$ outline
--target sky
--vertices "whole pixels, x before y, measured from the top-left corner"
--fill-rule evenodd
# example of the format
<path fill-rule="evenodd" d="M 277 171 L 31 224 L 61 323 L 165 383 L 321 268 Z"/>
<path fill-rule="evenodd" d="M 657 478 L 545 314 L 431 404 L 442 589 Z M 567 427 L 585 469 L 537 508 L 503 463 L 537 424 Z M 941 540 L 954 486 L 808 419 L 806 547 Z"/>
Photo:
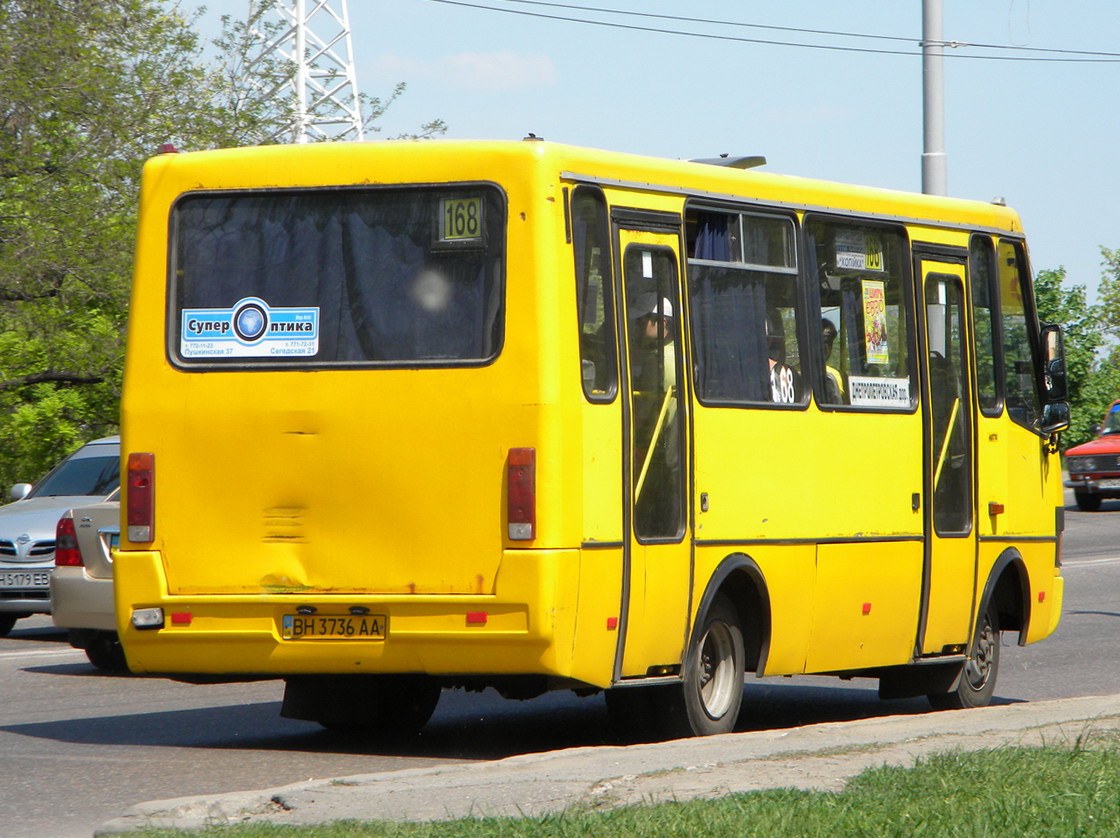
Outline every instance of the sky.
<path fill-rule="evenodd" d="M 386 97 L 398 81 L 408 83 L 406 92 L 379 121 L 382 139 L 415 130 L 434 117 L 446 121 L 448 139 L 520 139 L 529 133 L 570 144 L 678 159 L 732 155 L 764 155 L 771 172 L 920 192 L 923 149 L 922 0 L 785 0 L 778 2 L 691 0 L 560 0 L 550 6 L 515 0 L 348 0 L 358 88 L 369 96 Z M 943 39 L 963 45 L 946 50 L 944 86 L 948 195 L 985 201 L 1001 197 L 1021 214 L 1035 270 L 1066 268 L 1068 285 L 1086 285 L 1092 300 L 1101 275 L 1101 246 L 1120 249 L 1120 106 L 1120 4 L 1113 0 L 943 0 Z M 205 34 L 217 31 L 221 14 L 244 18 L 249 0 L 178 0 L 185 10 L 207 7 L 198 24 Z M 1112 53 L 1110 62 L 1076 63 L 1039 60 L 1084 57 L 1042 49 Z M 794 31 L 814 30 L 877 36 L 873 39 Z M 594 25 L 556 18 L 599 20 L 627 27 Z M 697 32 L 706 37 L 676 34 L 652 29 Z M 1032 60 L 978 59 L 981 54 Z M 1015 50 L 984 49 L 977 45 L 1008 45 Z M 587 9 L 613 9 L 624 14 L 604 14 Z"/>

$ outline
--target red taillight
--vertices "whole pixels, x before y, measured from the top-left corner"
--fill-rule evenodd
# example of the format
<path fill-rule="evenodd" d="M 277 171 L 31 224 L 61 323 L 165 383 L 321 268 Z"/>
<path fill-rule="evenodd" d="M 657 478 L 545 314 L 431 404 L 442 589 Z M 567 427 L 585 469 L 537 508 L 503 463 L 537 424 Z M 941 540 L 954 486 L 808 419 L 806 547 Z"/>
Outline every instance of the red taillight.
<path fill-rule="evenodd" d="M 154 538 L 154 453 L 129 453 L 127 462 L 126 507 L 127 538 L 130 542 L 137 543 L 151 542 Z"/>
<path fill-rule="evenodd" d="M 56 527 L 55 560 L 56 566 L 70 566 L 75 567 L 84 566 L 79 548 L 73 518 L 65 517 L 60 519 Z"/>
<path fill-rule="evenodd" d="M 512 540 L 532 540 L 535 536 L 536 508 L 535 483 L 535 448 L 511 448 L 508 455 L 507 480 L 508 537 Z"/>

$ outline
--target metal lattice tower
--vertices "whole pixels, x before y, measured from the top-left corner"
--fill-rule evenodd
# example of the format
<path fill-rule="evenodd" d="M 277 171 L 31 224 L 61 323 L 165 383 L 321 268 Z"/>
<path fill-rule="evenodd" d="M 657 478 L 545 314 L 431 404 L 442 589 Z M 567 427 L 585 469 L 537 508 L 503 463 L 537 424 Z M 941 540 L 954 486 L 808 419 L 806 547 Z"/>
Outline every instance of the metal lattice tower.
<path fill-rule="evenodd" d="M 278 95 L 290 95 L 294 102 L 291 141 L 301 143 L 319 139 L 364 140 L 363 123 L 353 57 L 347 0 L 273 0 L 269 9 L 282 20 L 283 28 L 264 45 L 260 57 L 275 55 L 295 66 L 293 77 L 276 91 Z M 250 19 L 254 4 L 250 1 Z"/>

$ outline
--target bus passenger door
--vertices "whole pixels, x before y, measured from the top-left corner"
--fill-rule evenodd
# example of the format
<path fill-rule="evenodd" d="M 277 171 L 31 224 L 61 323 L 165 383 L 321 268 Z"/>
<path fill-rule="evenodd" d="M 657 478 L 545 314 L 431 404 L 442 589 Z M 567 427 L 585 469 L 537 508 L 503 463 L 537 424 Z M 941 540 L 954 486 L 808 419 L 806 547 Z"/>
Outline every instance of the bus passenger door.
<path fill-rule="evenodd" d="M 968 370 L 968 334 L 964 293 L 964 264 L 919 259 L 922 282 L 922 377 L 925 457 L 924 506 L 926 542 L 923 581 L 923 593 L 918 650 L 921 655 L 959 654 L 965 651 L 970 637 L 975 596 L 976 560 L 973 493 L 974 481 L 973 446 L 974 420 Z"/>
<path fill-rule="evenodd" d="M 649 214 L 627 224 L 624 212 L 616 216 L 622 299 L 618 307 L 625 362 L 622 440 L 624 455 L 623 491 L 627 520 L 622 609 L 621 654 L 616 659 L 615 678 L 675 675 L 684 651 L 688 622 L 691 573 L 691 545 L 688 506 L 687 381 L 683 371 L 683 347 L 679 284 L 679 233 L 669 225 L 649 226 Z"/>

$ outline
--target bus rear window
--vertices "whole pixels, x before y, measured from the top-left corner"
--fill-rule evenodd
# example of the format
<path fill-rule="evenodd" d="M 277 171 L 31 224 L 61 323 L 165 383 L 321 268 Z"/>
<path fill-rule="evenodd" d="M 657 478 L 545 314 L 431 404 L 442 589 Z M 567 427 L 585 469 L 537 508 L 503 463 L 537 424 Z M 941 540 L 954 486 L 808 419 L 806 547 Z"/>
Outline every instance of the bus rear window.
<path fill-rule="evenodd" d="M 471 185 L 396 189 L 391 188 L 194 194 L 182 198 L 173 210 L 172 298 L 174 303 L 169 330 L 169 355 L 183 366 L 319 367 L 344 365 L 447 366 L 484 363 L 501 350 L 505 227 L 505 203 L 497 188 Z"/>

